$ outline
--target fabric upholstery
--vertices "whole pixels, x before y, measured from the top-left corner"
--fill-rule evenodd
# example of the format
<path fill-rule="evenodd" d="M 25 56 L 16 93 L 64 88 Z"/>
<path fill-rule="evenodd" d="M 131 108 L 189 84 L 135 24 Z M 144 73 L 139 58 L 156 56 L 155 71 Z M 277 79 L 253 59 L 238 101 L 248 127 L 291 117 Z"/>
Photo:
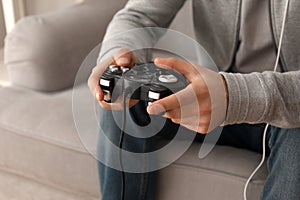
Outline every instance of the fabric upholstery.
<path fill-rule="evenodd" d="M 225 200 L 242 199 L 244 186 L 248 178 L 259 162 L 260 158 L 260 155 L 249 151 L 226 146 L 216 146 L 212 152 L 205 158 L 201 160 L 197 157 L 200 146 L 199 144 L 194 144 L 182 157 L 169 167 L 164 169 L 160 172 L 160 176 L 158 190 L 159 199 L 165 200 L 178 199 L 183 199 L 196 200 L 201 199 L 218 200 L 220 199 Z M 260 199 L 261 193 L 265 179 L 267 175 L 267 168 L 265 164 L 258 172 L 250 183 L 247 192 L 247 196 L 249 200 L 256 200 Z"/>
<path fill-rule="evenodd" d="M 42 15 L 31 16 L 24 18 L 17 23 L 15 28 L 6 36 L 5 55 L 5 64 L 7 65 L 10 81 L 15 85 L 41 91 L 55 91 L 67 88 L 72 86 L 77 71 L 85 57 L 102 39 L 107 25 L 115 12 L 122 7 L 125 1 L 108 1 L 91 0 L 75 5 L 70 8 Z"/>
<path fill-rule="evenodd" d="M 9 173 L 4 171 L 0 171 L 0 199 L 3 200 L 84 200 L 99 200 L 99 198 L 95 198 L 76 194 L 69 193 L 60 189 L 53 187 L 34 181 L 22 176 L 17 175 L 13 173 Z"/>
<path fill-rule="evenodd" d="M 85 149 L 79 139 L 72 117 L 72 90 L 51 94 L 44 94 L 18 88 L 6 87 L 0 89 L 0 96 L 5 98 L 0 99 L 1 110 L 0 115 L 0 167 L 43 183 L 76 193 L 93 197 L 99 196 L 99 190 L 96 160 Z M 194 144 L 187 153 L 174 164 L 162 171 L 159 186 L 160 199 L 164 200 L 182 197 L 178 199 L 198 199 L 200 195 L 206 199 L 217 199 L 221 193 L 225 199 L 240 199 L 242 193 L 242 189 L 246 180 L 259 161 L 260 155 L 244 150 L 229 147 L 217 146 L 207 158 L 201 160 L 197 157 L 200 144 Z M 256 199 L 260 194 L 267 172 L 265 165 L 250 186 L 249 193 Z"/>

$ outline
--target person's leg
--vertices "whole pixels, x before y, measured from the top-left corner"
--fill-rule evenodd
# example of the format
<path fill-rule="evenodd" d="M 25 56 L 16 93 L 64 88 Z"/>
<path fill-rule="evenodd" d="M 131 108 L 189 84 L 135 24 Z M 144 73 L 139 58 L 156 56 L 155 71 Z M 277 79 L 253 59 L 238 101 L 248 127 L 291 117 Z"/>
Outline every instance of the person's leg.
<path fill-rule="evenodd" d="M 268 160 L 269 175 L 266 181 L 262 196 L 262 199 L 267 200 L 282 199 L 289 200 L 300 199 L 300 128 L 292 129 L 282 129 L 274 127 L 270 127 L 270 137 L 269 141 L 270 153 Z"/>
<path fill-rule="evenodd" d="M 264 199 L 297 199 L 300 195 L 300 166 L 300 129 L 280 129 L 272 127 L 267 136 L 267 140 L 271 149 L 271 153 L 269 157 L 269 167 L 270 173 L 265 185 L 262 197 Z M 261 153 L 262 149 L 262 138 L 265 124 L 254 125 L 244 124 L 225 126 L 218 142 L 219 145 L 228 145 L 247 149 Z M 135 174 L 126 173 L 126 199 L 155 199 L 155 186 L 156 172 Z M 115 200 L 120 199 L 121 185 L 121 173 L 118 171 L 106 166 L 99 162 L 99 173 L 103 200 Z M 106 135 L 114 144 L 118 144 L 120 136 L 120 130 L 114 122 L 110 111 L 101 110 L 100 115 L 100 124 Z M 149 152 L 155 149 L 157 142 L 155 139 L 148 140 L 144 139 L 139 139 L 126 135 L 124 142 L 124 149 L 133 152 Z M 169 126 L 160 132 L 170 135 L 177 133 L 174 124 L 169 123 Z M 106 159 L 110 159 L 110 151 L 108 147 L 106 150 Z M 204 135 L 198 135 L 197 140 L 201 142 L 204 138 Z M 269 152 L 269 147 L 266 151 Z"/>
<path fill-rule="evenodd" d="M 103 156 L 105 157 L 101 159 L 103 160 L 98 162 L 98 167 L 100 184 L 101 188 L 102 200 L 119 200 L 121 196 L 121 172 L 108 166 L 102 163 L 104 158 L 106 162 L 119 155 L 112 153 L 114 147 L 107 142 L 102 142 L 103 138 L 100 137 L 98 142 L 99 148 Z M 156 179 L 156 172 L 150 172 L 148 173 L 125 173 L 125 200 L 151 200 L 155 199 Z M 100 126 L 105 136 L 101 137 L 107 137 L 114 145 L 118 146 L 120 138 L 120 132 L 121 132 L 114 119 L 111 111 L 99 108 L 99 120 Z M 139 138 L 135 137 L 125 134 L 123 142 L 123 149 L 132 152 L 141 153 L 154 151 L 157 147 L 157 137 L 152 137 L 148 139 Z M 178 126 L 174 125 L 168 121 L 167 122 L 166 126 L 160 131 L 160 135 L 176 133 Z"/>
<path fill-rule="evenodd" d="M 98 163 L 98 168 L 102 198 L 102 200 L 116 200 L 121 199 L 121 190 L 122 184 L 120 171 L 107 166 L 103 163 L 103 159 L 109 162 L 109 159 L 113 159 L 114 157 L 119 156 L 113 153 L 114 146 L 107 142 L 99 141 L 99 149 L 103 150 L 105 151 L 104 156 Z M 132 200 L 153 199 L 151 196 L 152 192 L 151 191 L 154 187 L 148 184 L 148 180 L 152 178 L 156 174 L 152 173 L 146 173 L 140 174 L 136 173 L 125 173 L 125 200 Z M 104 134 L 103 136 L 108 138 L 110 142 L 117 146 L 119 145 L 120 136 L 121 132 L 114 119 L 111 111 L 99 108 L 99 119 L 100 127 Z M 123 141 L 123 149 L 128 151 L 140 153 L 146 151 L 147 145 L 145 139 L 140 139 L 134 138 L 126 134 Z M 98 140 L 104 140 L 103 137 Z M 149 198 L 145 197 L 149 196 Z"/>
<path fill-rule="evenodd" d="M 268 159 L 268 164 L 269 174 L 265 183 L 262 195 L 262 199 L 265 200 L 284 199 L 289 200 L 299 199 L 300 195 L 300 128 L 292 129 L 283 129 L 271 126 L 268 130 L 266 141 L 267 141 L 266 148 Z M 232 125 L 224 127 L 223 131 L 217 144 L 220 145 L 227 145 L 251 150 L 260 153 L 262 152 L 262 140 L 265 124 L 252 125 L 246 124 L 242 124 L 238 125 Z M 205 136 L 199 135 L 196 139 L 201 142 Z"/>
<path fill-rule="evenodd" d="M 219 145 L 231 146 L 239 148 L 246 149 L 259 153 L 262 153 L 262 141 L 263 133 L 265 126 L 265 124 L 257 124 L 253 125 L 249 124 L 238 124 L 236 125 L 230 125 L 223 127 L 223 129 L 219 139 L 217 143 Z M 202 135 L 198 134 L 196 138 L 197 143 L 198 142 L 202 142 L 204 139 L 205 135 Z M 267 155 L 269 151 L 269 150 L 268 146 L 267 149 Z"/>

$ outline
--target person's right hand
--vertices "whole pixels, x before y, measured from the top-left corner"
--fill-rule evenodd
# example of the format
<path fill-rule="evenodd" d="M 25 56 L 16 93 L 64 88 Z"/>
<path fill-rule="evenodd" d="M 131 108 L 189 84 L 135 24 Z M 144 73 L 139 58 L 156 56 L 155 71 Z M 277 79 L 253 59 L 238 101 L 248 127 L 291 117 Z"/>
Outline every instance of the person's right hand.
<path fill-rule="evenodd" d="M 100 87 L 99 81 L 102 75 L 108 66 L 112 65 L 121 66 L 133 67 L 133 65 L 137 62 L 137 58 L 134 54 L 133 52 L 128 49 L 124 48 L 121 48 L 112 56 L 104 60 L 95 67 L 94 67 L 90 76 L 88 80 L 88 85 L 90 90 L 94 97 L 99 103 L 102 108 L 109 109 L 121 109 L 123 105 L 120 105 L 119 101 L 115 103 L 108 103 L 104 102 L 104 95 L 101 88 Z"/>

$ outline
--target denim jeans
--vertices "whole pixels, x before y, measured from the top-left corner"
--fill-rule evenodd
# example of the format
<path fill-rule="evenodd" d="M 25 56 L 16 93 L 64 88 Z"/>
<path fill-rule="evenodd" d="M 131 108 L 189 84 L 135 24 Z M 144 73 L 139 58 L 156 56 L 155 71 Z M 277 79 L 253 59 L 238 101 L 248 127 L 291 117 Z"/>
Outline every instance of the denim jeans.
<path fill-rule="evenodd" d="M 300 129 L 284 129 L 270 126 L 267 135 L 267 149 L 269 174 L 266 181 L 262 195 L 262 199 L 267 200 L 281 199 L 290 200 L 300 199 Z M 246 124 L 237 125 L 225 126 L 217 143 L 219 145 L 227 145 L 251 150 L 260 153 L 262 152 L 262 137 L 265 124 L 252 125 Z M 157 171 L 145 173 L 125 173 L 125 200 L 151 200 L 155 199 L 155 191 Z M 99 176 L 102 196 L 102 200 L 119 200 L 121 191 L 121 172 L 105 165 L 101 162 L 98 162 Z M 151 151 L 156 148 L 160 137 L 154 137 L 146 139 L 133 137 L 126 134 L 123 143 L 123 149 L 133 152 L 141 153 Z M 114 144 L 118 145 L 120 134 L 120 130 L 114 122 L 111 111 L 100 109 L 99 114 L 100 116 L 100 126 L 105 134 Z M 171 139 L 179 127 L 168 120 L 165 126 L 158 135 Z M 105 147 L 105 159 L 111 160 L 110 147 Z M 204 135 L 197 134 L 194 142 L 203 142 Z"/>

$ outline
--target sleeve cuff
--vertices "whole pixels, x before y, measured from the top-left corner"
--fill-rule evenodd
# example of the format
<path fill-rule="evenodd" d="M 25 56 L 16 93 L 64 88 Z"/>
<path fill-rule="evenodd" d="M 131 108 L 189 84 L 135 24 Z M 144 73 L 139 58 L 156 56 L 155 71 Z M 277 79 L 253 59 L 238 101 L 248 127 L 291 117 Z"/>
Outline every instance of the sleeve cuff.
<path fill-rule="evenodd" d="M 266 84 L 263 83 L 263 79 L 261 78 L 259 73 L 244 74 L 220 72 L 223 76 L 226 81 L 228 92 L 228 102 L 227 113 L 224 125 L 243 123 L 262 123 L 265 115 L 267 114 L 267 109 L 271 101 L 271 100 L 267 92 Z"/>

